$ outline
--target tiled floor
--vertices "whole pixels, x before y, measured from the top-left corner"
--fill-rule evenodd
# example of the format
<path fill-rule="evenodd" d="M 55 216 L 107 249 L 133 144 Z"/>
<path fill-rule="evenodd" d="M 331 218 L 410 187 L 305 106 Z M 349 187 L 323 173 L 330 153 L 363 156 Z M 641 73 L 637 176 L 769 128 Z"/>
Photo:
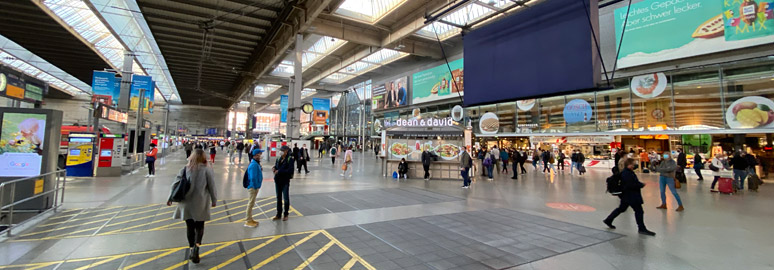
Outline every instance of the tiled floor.
<path fill-rule="evenodd" d="M 651 237 L 637 235 L 631 211 L 616 219 L 617 231 L 606 230 L 601 221 L 617 204 L 617 199 L 604 192 L 607 169 L 592 169 L 583 177 L 566 173 L 547 175 L 531 170 L 516 181 L 503 174 L 490 181 L 477 179 L 471 189 L 460 189 L 460 182 L 410 180 L 398 182 L 388 178 L 382 178 L 372 154 L 356 155 L 353 178 L 339 177 L 339 164 L 331 165 L 329 159 L 310 161 L 310 174 L 296 175 L 291 185 L 291 199 L 295 212 L 288 222 L 267 221 L 274 213 L 274 187 L 268 164 L 264 166 L 266 180 L 259 196 L 258 219 L 262 219 L 259 228 L 242 227 L 246 192 L 241 186 L 241 177 L 246 165 L 228 165 L 222 155 L 218 157 L 215 167 L 220 206 L 213 209 L 213 220 L 206 226 L 202 263 L 195 265 L 186 263 L 185 232 L 179 221 L 169 219 L 172 208 L 164 206 L 173 177 L 183 164 L 182 151 L 158 161 L 158 176 L 154 179 L 143 178 L 144 173 L 112 178 L 72 179 L 68 184 L 64 211 L 29 230 L 16 232 L 14 237 L 0 244 L 0 269 L 245 269 L 249 267 L 267 269 L 627 269 L 774 269 L 774 248 L 771 227 L 774 222 L 774 184 L 763 185 L 757 193 L 746 191 L 734 196 L 709 193 L 709 181 L 698 182 L 689 174 L 689 182 L 679 191 L 686 208 L 684 213 L 675 212 L 674 199 L 668 194 L 669 210 L 655 210 L 660 201 L 656 175 L 641 175 L 641 180 L 649 185 L 643 190 L 646 225 L 659 235 Z"/>

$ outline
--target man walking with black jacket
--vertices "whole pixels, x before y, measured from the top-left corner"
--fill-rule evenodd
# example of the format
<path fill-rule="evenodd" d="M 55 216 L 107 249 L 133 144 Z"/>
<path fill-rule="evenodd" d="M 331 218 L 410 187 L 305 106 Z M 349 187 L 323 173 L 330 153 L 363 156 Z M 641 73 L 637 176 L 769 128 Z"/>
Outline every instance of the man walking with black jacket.
<path fill-rule="evenodd" d="M 300 174 L 302 166 L 304 169 L 306 174 L 310 173 L 307 167 L 307 163 L 310 159 L 308 152 L 308 148 L 307 150 L 306 145 L 305 143 L 299 150 L 297 165 L 298 172 Z"/>
<path fill-rule="evenodd" d="M 290 152 L 290 148 L 287 146 L 282 146 L 280 150 L 282 152 L 281 156 L 277 159 L 273 168 L 275 184 L 275 189 L 277 200 L 277 214 L 272 220 L 276 220 L 282 219 L 284 222 L 288 219 L 290 203 L 289 196 L 289 185 L 294 173 L 293 164 L 294 164 L 294 160 Z M 283 199 L 284 201 L 284 209 L 283 206 Z"/>
<path fill-rule="evenodd" d="M 429 179 L 430 175 L 429 171 L 431 163 L 433 158 L 433 154 L 431 153 L 426 149 L 422 152 L 421 159 L 422 163 L 424 172 L 424 179 L 427 180 Z"/>

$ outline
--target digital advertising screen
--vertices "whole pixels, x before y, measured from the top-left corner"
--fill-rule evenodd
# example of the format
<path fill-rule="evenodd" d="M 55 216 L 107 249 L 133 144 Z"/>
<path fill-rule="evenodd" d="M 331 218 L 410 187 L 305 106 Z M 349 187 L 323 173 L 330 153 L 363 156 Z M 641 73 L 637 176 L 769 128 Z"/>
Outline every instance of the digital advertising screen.
<path fill-rule="evenodd" d="M 384 84 L 375 86 L 372 92 L 372 100 L 375 110 L 379 110 L 396 108 L 406 106 L 410 104 L 411 94 L 407 83 L 408 77 L 402 77 L 386 81 Z"/>
<path fill-rule="evenodd" d="M 616 9 L 614 13 L 615 19 L 616 45 L 621 48 L 617 66 L 623 68 L 707 54 L 765 44 L 774 43 L 774 0 L 755 1 L 745 0 L 726 1 L 714 0 L 690 0 L 676 1 L 646 0 L 634 4 Z M 624 22 L 626 25 L 624 34 Z M 623 42 L 620 41 L 623 34 Z"/>
<path fill-rule="evenodd" d="M 16 113 L 4 113 L 2 116 L 2 122 L 0 134 L 0 177 L 22 177 L 39 175 L 41 167 L 43 150 L 45 146 L 44 142 L 46 125 L 46 115 L 42 114 Z"/>
<path fill-rule="evenodd" d="M 463 58 L 455 61 L 449 62 L 448 66 L 444 64 L 425 70 L 412 74 L 412 103 L 416 104 L 441 100 L 458 97 L 464 94 L 463 80 L 464 74 L 464 63 Z"/>

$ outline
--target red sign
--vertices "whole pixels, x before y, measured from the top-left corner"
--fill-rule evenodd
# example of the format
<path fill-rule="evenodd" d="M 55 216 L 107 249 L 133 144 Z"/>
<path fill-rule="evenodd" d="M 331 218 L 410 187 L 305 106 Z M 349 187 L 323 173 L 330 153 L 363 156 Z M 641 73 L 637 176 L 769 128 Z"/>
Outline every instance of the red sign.
<path fill-rule="evenodd" d="M 593 212 L 597 210 L 591 206 L 578 204 L 571 203 L 547 203 L 546 206 L 552 208 L 560 210 L 568 211 L 581 212 Z"/>

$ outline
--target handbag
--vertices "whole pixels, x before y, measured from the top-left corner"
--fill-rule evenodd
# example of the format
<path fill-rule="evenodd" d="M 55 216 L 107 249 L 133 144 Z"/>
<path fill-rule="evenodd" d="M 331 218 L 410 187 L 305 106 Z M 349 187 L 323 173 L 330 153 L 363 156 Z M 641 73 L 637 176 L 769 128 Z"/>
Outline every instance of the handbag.
<path fill-rule="evenodd" d="M 674 184 L 676 189 L 680 189 L 682 186 L 679 180 L 678 182 L 675 178 Z"/>
<path fill-rule="evenodd" d="M 343 171 L 346 171 L 348 167 L 347 164 L 348 163 L 344 163 L 341 168 Z"/>
<path fill-rule="evenodd" d="M 710 164 L 709 167 L 710 170 L 714 172 L 718 172 L 719 170 L 720 169 L 712 164 Z"/>
<path fill-rule="evenodd" d="M 185 198 L 186 195 L 190 189 L 190 182 L 186 175 L 186 170 L 184 167 L 181 179 L 175 182 L 172 187 L 172 191 L 170 196 L 169 201 L 174 202 L 182 202 Z"/>
<path fill-rule="evenodd" d="M 150 163 L 155 162 L 156 158 L 152 156 L 146 156 L 146 160 L 145 161 L 146 163 Z"/>

